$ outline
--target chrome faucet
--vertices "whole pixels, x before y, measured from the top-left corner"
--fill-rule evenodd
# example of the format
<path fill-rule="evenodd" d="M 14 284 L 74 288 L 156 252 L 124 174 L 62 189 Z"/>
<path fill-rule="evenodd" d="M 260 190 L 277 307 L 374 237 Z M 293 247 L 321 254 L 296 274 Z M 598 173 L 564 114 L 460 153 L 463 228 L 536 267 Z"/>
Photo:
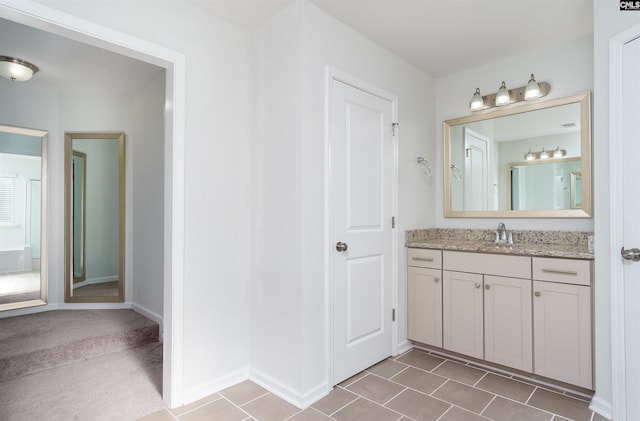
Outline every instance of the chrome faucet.
<path fill-rule="evenodd" d="M 504 223 L 500 222 L 502 223 L 499 223 L 496 232 L 496 238 L 495 242 L 498 243 L 507 243 L 512 244 L 513 242 L 513 238 L 511 233 L 508 233 Z"/>

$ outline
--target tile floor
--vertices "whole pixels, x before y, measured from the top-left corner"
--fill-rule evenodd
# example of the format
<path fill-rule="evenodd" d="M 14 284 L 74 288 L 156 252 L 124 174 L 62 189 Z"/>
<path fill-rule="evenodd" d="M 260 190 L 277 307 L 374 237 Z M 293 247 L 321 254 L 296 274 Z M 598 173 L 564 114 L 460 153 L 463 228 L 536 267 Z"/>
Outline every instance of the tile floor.
<path fill-rule="evenodd" d="M 517 380 L 498 373 L 478 368 L 433 354 L 414 349 L 400 356 L 387 359 L 336 386 L 330 394 L 304 410 L 300 410 L 250 381 L 246 381 L 186 406 L 171 410 L 165 409 L 147 416 L 138 421 L 162 421 L 166 420 L 195 421 L 203 420 L 230 421 L 252 420 L 265 421 L 357 421 L 404 421 L 415 420 L 464 421 L 487 420 L 535 421 L 539 420 L 554 421 L 603 421 L 603 418 L 589 410 L 586 398 L 575 397 L 563 392 Z"/>

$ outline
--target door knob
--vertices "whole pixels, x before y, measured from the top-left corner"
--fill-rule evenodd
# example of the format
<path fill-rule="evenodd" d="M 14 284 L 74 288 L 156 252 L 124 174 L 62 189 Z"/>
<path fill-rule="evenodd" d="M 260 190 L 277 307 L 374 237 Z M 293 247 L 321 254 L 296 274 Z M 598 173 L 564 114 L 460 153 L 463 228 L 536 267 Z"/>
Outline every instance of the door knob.
<path fill-rule="evenodd" d="M 342 252 L 347 251 L 348 247 L 349 246 L 345 243 L 339 241 L 336 245 L 336 249 L 338 252 Z"/>
<path fill-rule="evenodd" d="M 640 249 L 636 248 L 631 248 L 633 249 L 625 250 L 622 246 L 621 253 L 622 256 L 625 260 L 640 261 Z"/>

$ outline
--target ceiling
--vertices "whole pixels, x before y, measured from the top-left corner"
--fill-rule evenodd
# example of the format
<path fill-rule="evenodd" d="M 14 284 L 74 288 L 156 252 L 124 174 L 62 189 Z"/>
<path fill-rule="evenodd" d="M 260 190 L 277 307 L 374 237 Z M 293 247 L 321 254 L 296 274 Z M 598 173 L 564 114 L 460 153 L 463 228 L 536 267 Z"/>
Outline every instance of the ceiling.
<path fill-rule="evenodd" d="M 593 0 L 308 0 L 313 4 L 392 52 L 437 78 L 530 50 L 593 33 Z M 160 71 L 159 67 L 6 20 L 0 18 L 0 39 L 12 41 L 1 46 L 0 55 L 9 55 L 33 62 L 42 69 L 30 83 L 37 86 L 68 90 L 107 90 L 128 92 Z M 208 12 L 249 30 L 254 29 L 297 0 L 187 0 Z M 12 83 L 3 79 L 0 83 Z"/>
<path fill-rule="evenodd" d="M 377 43 L 436 78 L 454 73 L 530 50 L 544 47 L 593 33 L 593 0 L 308 0 L 313 4 Z M 201 7 L 240 26 L 251 30 L 295 0 L 189 0 Z"/>

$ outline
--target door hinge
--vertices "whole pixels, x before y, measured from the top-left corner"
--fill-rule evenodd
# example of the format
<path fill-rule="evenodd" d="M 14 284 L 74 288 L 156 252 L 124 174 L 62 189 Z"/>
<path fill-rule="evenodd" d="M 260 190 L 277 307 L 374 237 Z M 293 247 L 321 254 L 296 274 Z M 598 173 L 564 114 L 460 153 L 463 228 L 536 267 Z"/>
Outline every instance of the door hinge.
<path fill-rule="evenodd" d="M 395 216 L 392 216 L 391 227 L 392 229 L 395 228 Z"/>
<path fill-rule="evenodd" d="M 399 123 L 395 122 L 393 123 L 392 124 L 392 130 L 393 136 L 397 136 Z"/>
<path fill-rule="evenodd" d="M 392 321 L 395 322 L 396 318 L 396 310 L 394 307 L 392 310 Z"/>

